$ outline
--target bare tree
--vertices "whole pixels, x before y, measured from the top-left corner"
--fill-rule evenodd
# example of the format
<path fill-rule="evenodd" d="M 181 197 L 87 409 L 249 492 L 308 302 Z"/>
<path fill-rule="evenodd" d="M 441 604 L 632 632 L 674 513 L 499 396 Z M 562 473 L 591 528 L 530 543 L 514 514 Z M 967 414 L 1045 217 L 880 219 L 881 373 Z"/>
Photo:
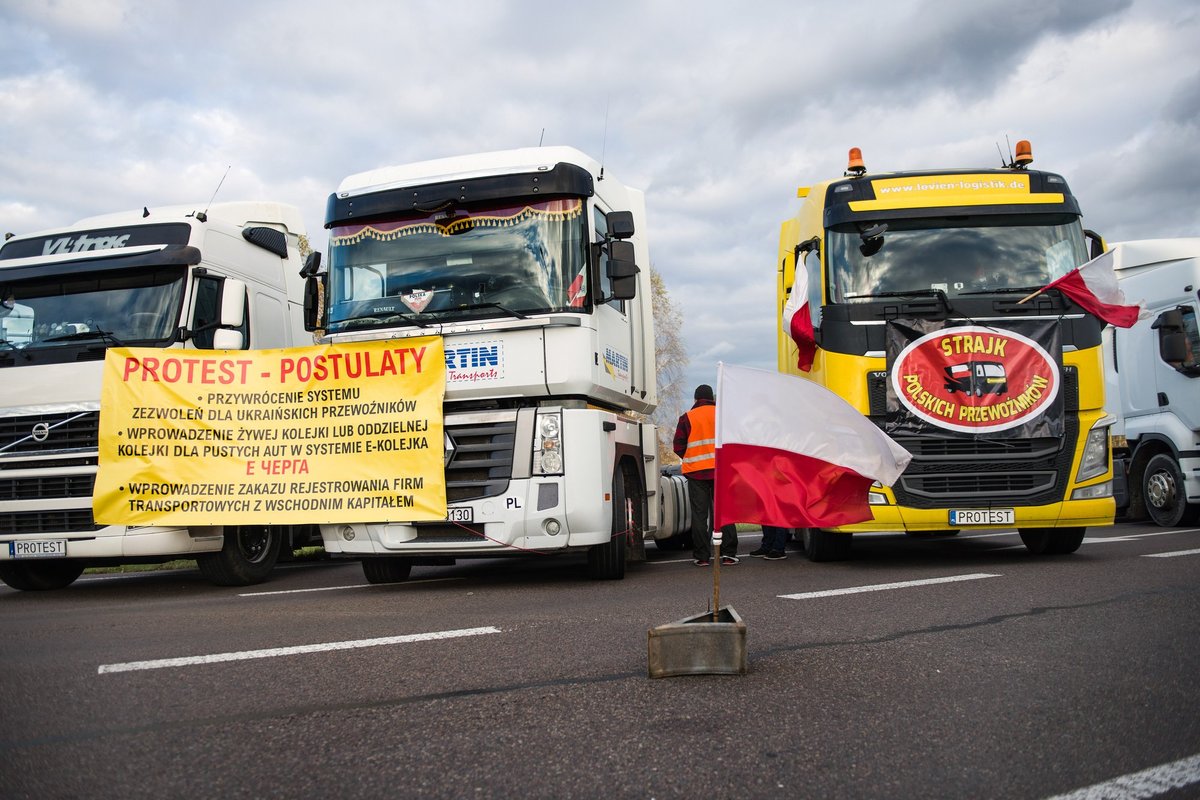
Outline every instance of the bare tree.
<path fill-rule="evenodd" d="M 650 418 L 658 427 L 658 446 L 660 463 L 664 465 L 677 464 L 679 460 L 672 450 L 671 442 L 679 415 L 685 410 L 685 388 L 682 383 L 689 360 L 685 344 L 682 338 L 682 315 L 671 299 L 661 274 L 651 265 L 650 269 L 656 350 L 658 407 Z"/>

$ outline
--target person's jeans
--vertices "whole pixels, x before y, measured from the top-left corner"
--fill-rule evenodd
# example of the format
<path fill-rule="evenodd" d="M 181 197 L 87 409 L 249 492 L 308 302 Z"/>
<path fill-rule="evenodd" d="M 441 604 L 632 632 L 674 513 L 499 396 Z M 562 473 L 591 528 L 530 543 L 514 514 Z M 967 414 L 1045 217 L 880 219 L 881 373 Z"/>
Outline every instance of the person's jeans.
<path fill-rule="evenodd" d="M 785 550 L 790 528 L 771 526 L 763 524 L 762 527 L 762 541 L 761 548 L 769 552 L 783 553 Z"/>
<path fill-rule="evenodd" d="M 688 477 L 687 482 L 691 515 L 691 530 L 693 542 L 693 558 L 700 560 L 709 560 L 711 556 L 711 542 L 713 530 L 713 481 L 696 479 Z M 736 525 L 728 524 L 722 527 L 721 556 L 735 556 L 737 551 L 737 540 Z"/>

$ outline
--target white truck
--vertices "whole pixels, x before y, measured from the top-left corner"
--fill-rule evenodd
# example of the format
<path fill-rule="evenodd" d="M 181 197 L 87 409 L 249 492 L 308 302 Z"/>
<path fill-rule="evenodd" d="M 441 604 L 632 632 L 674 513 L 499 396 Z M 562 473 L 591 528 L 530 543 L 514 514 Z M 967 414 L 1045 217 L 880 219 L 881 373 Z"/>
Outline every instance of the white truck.
<path fill-rule="evenodd" d="M 591 158 L 569 147 L 548 147 L 479 154 L 380 169 L 347 177 L 328 199 L 325 227 L 330 230 L 328 270 L 310 279 L 307 323 L 331 342 L 386 340 L 433 335 L 443 336 L 447 375 L 444 409 L 447 520 L 321 525 L 326 552 L 360 558 L 368 582 L 405 581 L 414 563 L 511 554 L 586 551 L 589 574 L 596 579 L 622 579 L 627 559 L 644 557 L 644 538 L 677 540 L 686 512 L 660 508 L 661 493 L 655 427 L 647 419 L 657 401 L 652 303 L 648 255 L 643 193 L 620 184 Z"/>
<path fill-rule="evenodd" d="M 98 431 L 103 363 L 109 346 L 226 349 L 290 347 L 313 343 L 303 324 L 303 281 L 298 243 L 304 231 L 299 211 L 290 205 L 261 202 L 230 202 L 201 211 L 192 206 L 145 209 L 84 219 L 70 227 L 10 238 L 0 248 L 0 472 L 0 580 L 19 590 L 47 590 L 69 586 L 88 566 L 157 562 L 194 557 L 204 577 L 221 585 L 241 585 L 261 581 L 271 572 L 282 548 L 320 542 L 315 526 L 137 527 L 95 524 L 92 513 L 92 493 L 98 462 Z"/>
<path fill-rule="evenodd" d="M 1113 433 L 1118 512 L 1135 521 L 1148 517 L 1161 526 L 1187 525 L 1200 521 L 1200 298 L 1200 237 L 1134 241 L 1113 244 L 1114 266 L 1123 293 L 1130 302 L 1143 302 L 1150 314 L 1130 329 L 1105 328 L 1106 397 L 1109 411 L 1119 417 Z"/>

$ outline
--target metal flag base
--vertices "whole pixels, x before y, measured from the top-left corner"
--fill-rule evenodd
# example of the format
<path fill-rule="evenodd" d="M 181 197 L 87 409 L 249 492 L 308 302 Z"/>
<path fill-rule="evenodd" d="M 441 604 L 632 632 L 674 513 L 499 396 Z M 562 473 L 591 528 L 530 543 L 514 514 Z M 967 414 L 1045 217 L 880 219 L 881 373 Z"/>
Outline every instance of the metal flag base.
<path fill-rule="evenodd" d="M 744 674 L 748 671 L 746 647 L 746 624 L 730 605 L 719 608 L 717 615 L 707 611 L 702 614 L 650 629 L 648 635 L 648 653 L 649 677 L 654 678 L 688 675 L 715 674 Z"/>

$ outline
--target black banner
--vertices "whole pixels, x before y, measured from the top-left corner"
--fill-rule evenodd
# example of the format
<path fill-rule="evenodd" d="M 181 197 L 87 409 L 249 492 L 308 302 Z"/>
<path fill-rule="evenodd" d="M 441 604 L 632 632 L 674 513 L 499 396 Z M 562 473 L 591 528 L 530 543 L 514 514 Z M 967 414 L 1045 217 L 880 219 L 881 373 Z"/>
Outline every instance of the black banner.
<path fill-rule="evenodd" d="M 1055 320 L 1011 320 L 998 327 L 969 323 L 906 319 L 889 321 L 886 326 L 888 372 L 886 433 L 997 438 L 1061 437 L 1064 432 L 1060 325 Z"/>

